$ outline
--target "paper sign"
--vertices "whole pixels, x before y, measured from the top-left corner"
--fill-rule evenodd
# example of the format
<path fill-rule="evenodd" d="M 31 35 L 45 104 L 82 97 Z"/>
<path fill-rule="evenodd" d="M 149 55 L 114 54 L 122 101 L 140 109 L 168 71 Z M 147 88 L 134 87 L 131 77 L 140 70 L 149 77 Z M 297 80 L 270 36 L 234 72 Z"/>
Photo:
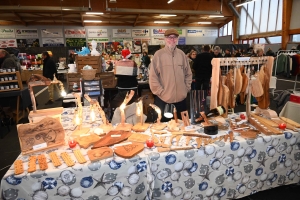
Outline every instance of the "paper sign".
<path fill-rule="evenodd" d="M 47 143 L 40 143 L 42 144 L 35 145 L 33 146 L 33 150 L 38 150 L 39 149 L 46 148 L 47 147 Z"/>

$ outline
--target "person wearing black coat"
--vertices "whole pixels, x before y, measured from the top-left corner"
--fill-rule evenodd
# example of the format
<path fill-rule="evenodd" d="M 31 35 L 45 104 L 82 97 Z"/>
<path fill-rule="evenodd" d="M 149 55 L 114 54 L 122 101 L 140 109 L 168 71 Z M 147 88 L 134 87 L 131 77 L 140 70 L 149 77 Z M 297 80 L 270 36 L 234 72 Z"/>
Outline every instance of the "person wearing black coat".
<path fill-rule="evenodd" d="M 211 61 L 213 58 L 212 54 L 210 52 L 209 53 L 210 49 L 209 45 L 205 45 L 204 48 L 204 52 L 197 55 L 194 61 L 193 68 L 195 71 L 196 86 L 196 90 L 208 90 L 209 88 L 210 79 L 212 74 L 212 66 Z"/>
<path fill-rule="evenodd" d="M 43 76 L 51 80 L 55 79 L 54 78 L 54 74 L 57 78 L 57 72 L 56 65 L 52 58 L 50 57 L 48 52 L 46 51 L 42 53 L 43 63 Z M 53 104 L 54 91 L 54 87 L 58 90 L 59 90 L 59 94 L 60 98 L 59 99 L 61 98 L 60 93 L 60 91 L 58 87 L 56 84 L 50 84 L 48 87 L 49 97 L 49 99 L 48 102 L 44 105 L 48 105 Z"/>

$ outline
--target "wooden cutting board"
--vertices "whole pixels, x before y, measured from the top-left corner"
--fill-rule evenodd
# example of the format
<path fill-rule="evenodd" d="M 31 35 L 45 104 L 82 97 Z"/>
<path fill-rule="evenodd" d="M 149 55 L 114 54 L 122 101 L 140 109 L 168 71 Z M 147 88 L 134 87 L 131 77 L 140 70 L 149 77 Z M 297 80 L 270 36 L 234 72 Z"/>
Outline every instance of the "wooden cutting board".
<path fill-rule="evenodd" d="M 66 144 L 65 143 L 64 136 L 65 138 L 65 132 L 59 120 L 55 119 L 51 117 L 47 117 L 36 123 L 23 124 L 17 125 L 18 136 L 19 138 L 22 154 L 32 153 L 33 152 L 47 149 L 62 145 Z M 44 147 L 36 150 L 33 149 L 33 146 L 42 145 L 40 144 L 44 144 Z"/>
<path fill-rule="evenodd" d="M 102 138 L 97 142 L 93 145 L 92 149 L 95 149 L 100 147 L 111 146 L 111 145 L 119 143 L 127 139 L 132 133 L 129 131 L 123 131 L 120 130 L 116 131 L 110 131 L 107 135 Z"/>
<path fill-rule="evenodd" d="M 80 137 L 78 137 L 75 139 L 77 143 L 78 143 L 81 148 L 85 148 L 85 149 L 89 147 L 91 145 L 98 141 L 101 138 L 98 135 L 94 134 L 89 134 L 91 135 Z"/>
<path fill-rule="evenodd" d="M 88 151 L 87 153 L 89 158 L 92 162 L 104 159 L 111 157 L 113 157 L 113 150 L 111 148 L 107 147 L 103 147 L 101 148 L 93 149 Z"/>
<path fill-rule="evenodd" d="M 132 142 L 132 144 L 131 144 L 120 146 L 115 147 L 114 150 L 115 154 L 121 157 L 125 158 L 129 158 L 133 157 L 140 152 L 143 151 L 144 147 L 144 144 L 140 143 Z"/>

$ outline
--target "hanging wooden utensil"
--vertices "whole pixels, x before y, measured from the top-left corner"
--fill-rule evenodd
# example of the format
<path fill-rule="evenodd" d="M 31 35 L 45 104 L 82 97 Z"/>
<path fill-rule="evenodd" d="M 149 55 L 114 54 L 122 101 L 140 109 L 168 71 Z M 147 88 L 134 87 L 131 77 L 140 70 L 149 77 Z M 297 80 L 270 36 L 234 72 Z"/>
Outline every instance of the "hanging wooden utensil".
<path fill-rule="evenodd" d="M 226 84 L 227 88 L 228 86 L 229 92 L 229 98 L 228 101 L 229 99 L 228 103 L 229 101 L 228 105 L 230 108 L 234 108 L 235 106 L 234 90 L 233 76 L 233 72 L 232 69 L 230 69 L 227 75 Z"/>
<path fill-rule="evenodd" d="M 263 91 L 262 85 L 258 78 L 254 77 L 253 77 L 250 82 L 251 82 L 251 91 L 253 96 L 255 97 L 259 97 L 263 95 L 264 93 L 264 89 Z"/>
<path fill-rule="evenodd" d="M 249 81 L 249 80 L 246 74 L 243 72 L 242 75 L 242 86 L 240 94 L 240 100 L 241 104 L 244 104 L 245 103 L 246 91 Z M 242 71 L 243 70 L 245 71 L 244 67 L 243 67 Z"/>
<path fill-rule="evenodd" d="M 222 80 L 221 71 L 220 73 L 219 79 L 219 83 L 218 98 L 218 105 L 222 105 L 221 102 L 222 104 L 222 100 L 224 96 L 224 93 L 222 84 Z"/>
<path fill-rule="evenodd" d="M 235 78 L 234 93 L 236 95 L 240 93 L 241 92 L 243 79 L 242 78 L 241 71 L 236 67 L 234 68 Z"/>

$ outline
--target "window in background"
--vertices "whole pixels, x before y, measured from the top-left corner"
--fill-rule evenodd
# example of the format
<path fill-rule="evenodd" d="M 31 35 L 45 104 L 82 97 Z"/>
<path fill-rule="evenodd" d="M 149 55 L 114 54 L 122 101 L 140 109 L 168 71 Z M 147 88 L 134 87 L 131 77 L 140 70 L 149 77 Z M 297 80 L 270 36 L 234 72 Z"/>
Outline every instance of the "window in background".
<path fill-rule="evenodd" d="M 231 20 L 228 24 L 227 29 L 228 27 L 228 35 L 232 35 L 232 22 Z"/>
<path fill-rule="evenodd" d="M 300 42 L 300 34 L 295 34 L 293 35 L 292 36 L 292 42 Z"/>
<path fill-rule="evenodd" d="M 223 26 L 219 29 L 219 37 L 223 36 L 232 35 L 232 21 L 229 22 Z"/>
<path fill-rule="evenodd" d="M 259 44 L 266 44 L 267 43 L 265 39 L 266 38 L 259 38 Z"/>
<path fill-rule="evenodd" d="M 259 33 L 271 32 L 275 31 L 282 30 L 282 1 L 284 0 L 263 0 L 259 1 L 253 1 L 241 7 L 240 20 L 240 35 L 249 35 Z"/>
<path fill-rule="evenodd" d="M 268 38 L 270 42 L 270 43 L 274 44 L 272 43 L 281 43 L 282 36 L 275 36 L 273 37 L 268 37 Z"/>

